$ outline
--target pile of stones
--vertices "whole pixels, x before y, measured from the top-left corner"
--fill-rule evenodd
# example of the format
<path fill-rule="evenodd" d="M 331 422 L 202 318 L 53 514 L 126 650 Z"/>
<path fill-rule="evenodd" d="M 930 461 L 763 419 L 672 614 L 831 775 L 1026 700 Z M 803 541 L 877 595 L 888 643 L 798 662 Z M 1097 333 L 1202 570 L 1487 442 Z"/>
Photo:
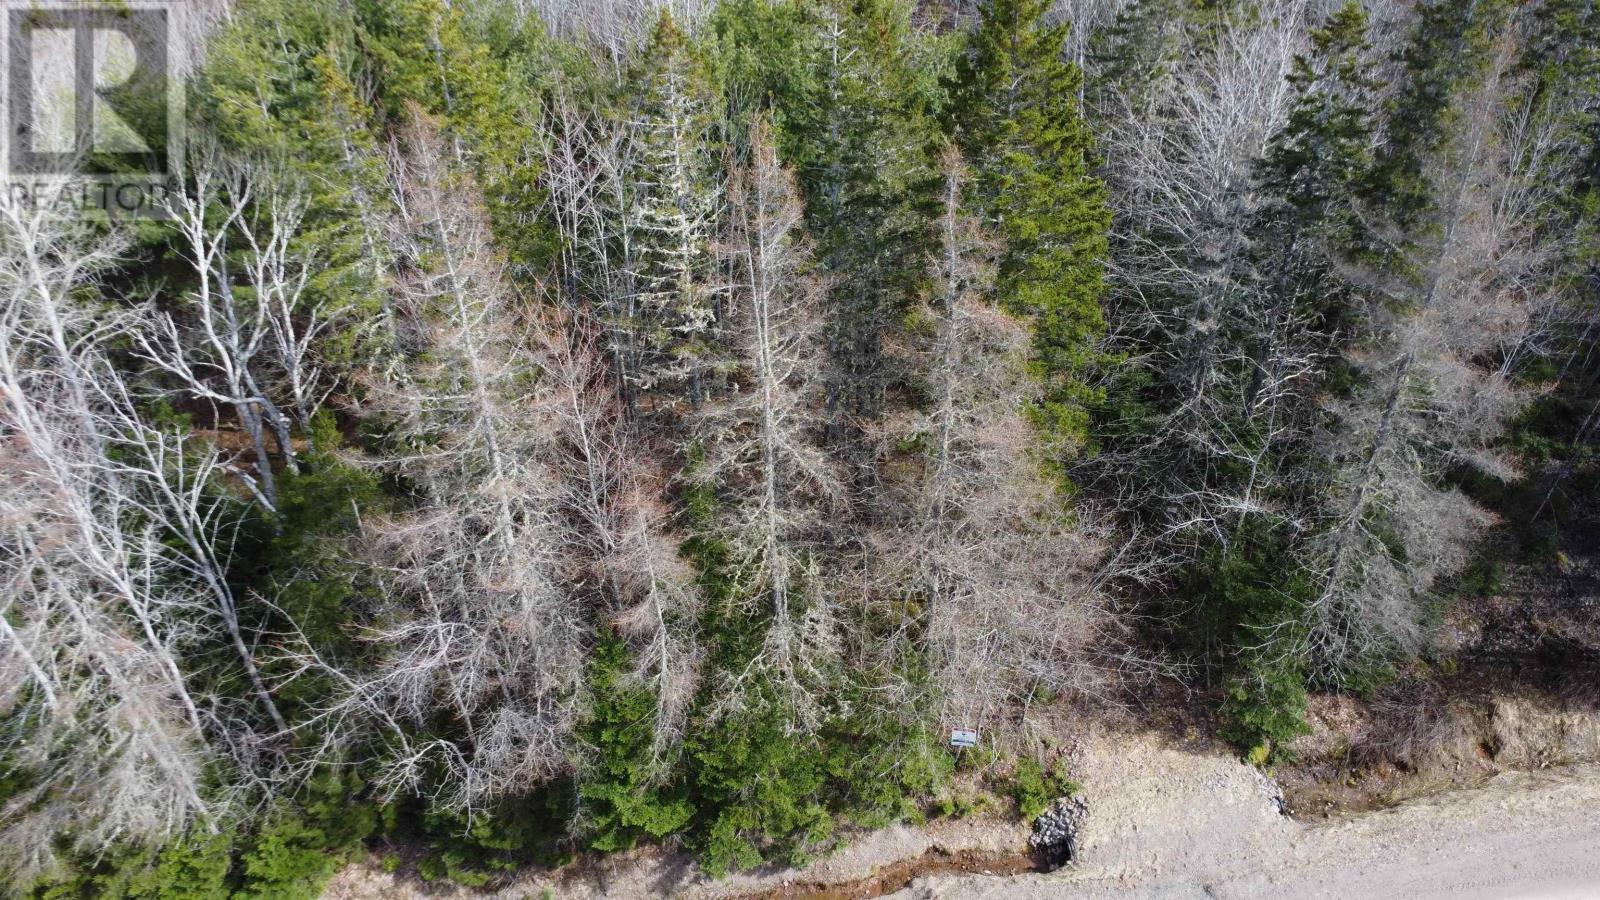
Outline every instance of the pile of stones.
<path fill-rule="evenodd" d="M 1047 810 L 1034 821 L 1034 833 L 1030 836 L 1030 845 L 1033 849 L 1037 868 L 1043 872 L 1053 871 L 1071 862 L 1077 853 L 1077 836 L 1087 817 L 1088 809 L 1086 804 L 1080 797 L 1064 797 L 1056 799 Z"/>

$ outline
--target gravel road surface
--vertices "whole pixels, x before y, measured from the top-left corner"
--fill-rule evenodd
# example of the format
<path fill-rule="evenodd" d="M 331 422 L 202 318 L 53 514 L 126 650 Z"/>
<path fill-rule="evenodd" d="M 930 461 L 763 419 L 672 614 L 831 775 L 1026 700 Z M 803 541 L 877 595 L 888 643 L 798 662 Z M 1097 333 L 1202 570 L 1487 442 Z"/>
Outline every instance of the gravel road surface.
<path fill-rule="evenodd" d="M 1095 835 L 1091 818 L 1084 854 L 1072 869 L 1050 875 L 1027 874 L 1009 877 L 941 876 L 920 879 L 894 896 L 903 900 L 950 897 L 1025 900 L 1032 898 L 1343 898 L 1411 900 L 1571 900 L 1600 898 L 1600 769 L 1588 767 L 1529 774 L 1502 774 L 1477 788 L 1408 803 L 1392 809 L 1324 823 L 1300 824 L 1285 818 L 1240 830 L 1239 809 L 1219 817 L 1199 807 L 1175 819 L 1106 823 L 1105 833 Z"/>

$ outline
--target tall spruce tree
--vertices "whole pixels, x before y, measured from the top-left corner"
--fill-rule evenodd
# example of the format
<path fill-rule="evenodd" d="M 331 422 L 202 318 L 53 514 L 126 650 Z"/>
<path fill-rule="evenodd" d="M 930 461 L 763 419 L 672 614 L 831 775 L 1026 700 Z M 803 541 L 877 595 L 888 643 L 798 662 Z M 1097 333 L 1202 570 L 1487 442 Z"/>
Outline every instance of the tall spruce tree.
<path fill-rule="evenodd" d="M 1460 489 L 1461 472 L 1500 481 L 1511 474 L 1498 447 L 1502 428 L 1521 404 L 1520 392 L 1498 360 L 1526 328 L 1529 295 L 1518 269 L 1541 253 L 1529 169 L 1518 159 L 1515 117 L 1501 115 L 1514 86 L 1506 6 L 1494 0 L 1444 0 L 1424 6 L 1402 54 L 1406 81 L 1387 111 L 1386 142 L 1372 167 L 1361 212 L 1372 226 L 1377 251 L 1338 260 L 1353 302 L 1347 333 L 1340 336 L 1342 382 L 1319 397 L 1321 412 L 1312 532 L 1299 557 L 1315 578 L 1310 649 L 1320 675 L 1337 680 L 1379 659 L 1414 654 L 1425 641 L 1424 608 L 1437 581 L 1460 569 L 1490 515 Z"/>
<path fill-rule="evenodd" d="M 1114 348 L 1127 356 L 1107 381 L 1107 402 L 1097 410 L 1097 453 L 1072 470 L 1087 489 L 1125 512 L 1145 559 L 1160 560 L 1174 588 L 1151 606 L 1173 617 L 1173 650 L 1192 655 L 1212 675 L 1246 674 L 1251 713 L 1279 737 L 1298 720 L 1292 702 L 1305 694 L 1291 666 L 1247 673 L 1246 648 L 1270 643 L 1267 660 L 1291 646 L 1297 601 L 1285 587 L 1293 572 L 1282 565 L 1295 518 L 1294 471 L 1286 462 L 1303 432 L 1306 402 L 1318 369 L 1315 321 L 1304 309 L 1297 283 L 1277 283 L 1292 252 L 1271 223 L 1286 213 L 1259 161 L 1279 141 L 1297 105 L 1294 74 L 1310 20 L 1304 6 L 1283 4 L 1264 17 L 1255 6 L 1167 2 L 1134 9 L 1119 21 L 1117 40 L 1148 48 L 1147 61 L 1115 73 L 1116 82 L 1101 89 L 1097 109 L 1107 155 L 1106 176 L 1118 210 L 1107 308 Z M 1315 55 L 1298 63 L 1301 70 L 1324 66 Z"/>
<path fill-rule="evenodd" d="M 930 152 L 938 132 L 929 110 L 933 84 L 919 62 L 919 38 L 911 26 L 910 5 L 899 0 L 826 1 L 815 12 L 818 34 L 814 62 L 817 72 L 809 117 L 785 123 L 807 131 L 792 136 L 810 231 L 816 236 L 818 258 L 831 277 L 827 340 L 830 369 L 827 402 L 831 443 L 844 449 L 857 482 L 872 478 L 861 437 L 862 425 L 882 415 L 889 380 L 883 352 L 884 331 L 907 307 L 923 267 L 920 260 L 929 247 L 927 220 L 919 206 L 932 173 Z"/>
<path fill-rule="evenodd" d="M 1087 381 L 1105 325 L 1100 306 L 1111 216 L 1102 183 L 1093 175 L 1094 144 L 1076 99 L 1081 73 L 1061 56 L 1067 26 L 1046 24 L 1047 0 L 988 0 L 957 68 L 954 105 L 957 139 L 975 172 L 976 206 L 1006 246 L 999 267 L 997 294 L 1003 306 L 1032 325 L 1034 366 L 1046 385 L 1045 397 L 1034 407 L 1035 418 L 1056 459 L 1070 458 L 1088 441 L 1086 408 L 1095 394 Z"/>
<path fill-rule="evenodd" d="M 630 79 L 629 127 L 631 131 L 630 193 L 626 201 L 629 232 L 625 263 L 634 294 L 624 305 L 634 333 L 632 369 L 624 373 L 631 391 L 646 393 L 669 405 L 682 400 L 697 406 L 708 394 L 715 364 L 719 303 L 712 241 L 718 202 L 715 164 L 708 141 L 713 124 L 713 89 L 703 65 L 671 15 L 663 11 Z"/>
<path fill-rule="evenodd" d="M 543 70 L 547 68 L 537 27 L 525 27 L 509 32 L 491 27 L 497 21 L 483 15 L 493 4 L 453 3 L 443 0 L 350 0 L 358 13 L 371 78 L 380 88 L 376 98 L 389 122 L 402 126 L 408 121 L 407 104 L 414 104 L 439 119 L 448 133 L 453 154 L 472 167 L 481 185 L 497 243 L 504 247 L 515 274 L 527 278 L 549 257 L 554 237 L 540 210 L 544 198 L 538 184 L 542 170 L 536 131 L 541 112 Z"/>
<path fill-rule="evenodd" d="M 332 313 L 352 313 L 349 325 L 385 306 L 388 253 L 381 236 L 388 207 L 376 117 L 356 87 L 367 75 L 359 43 L 360 25 L 349 6 L 330 6 L 306 0 L 263 0 L 240 7 L 235 25 L 214 37 L 194 88 L 197 126 L 218 140 L 225 153 L 273 163 L 305 186 L 308 194 L 301 238 L 293 249 L 319 261 L 307 286 L 313 301 Z M 356 327 L 340 329 L 325 349 L 329 359 L 343 359 L 361 337 Z"/>

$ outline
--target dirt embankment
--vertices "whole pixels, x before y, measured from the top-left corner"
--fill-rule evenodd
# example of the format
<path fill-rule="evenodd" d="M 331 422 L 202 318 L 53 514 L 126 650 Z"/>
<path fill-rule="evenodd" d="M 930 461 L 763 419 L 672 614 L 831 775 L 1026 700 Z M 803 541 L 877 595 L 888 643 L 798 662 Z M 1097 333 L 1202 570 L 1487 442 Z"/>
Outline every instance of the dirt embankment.
<path fill-rule="evenodd" d="M 1423 690 L 1420 695 L 1365 704 L 1344 696 L 1315 697 L 1309 718 L 1314 732 L 1299 743 L 1299 761 L 1277 773 L 1295 815 L 1306 818 L 1385 808 L 1412 798 L 1478 785 L 1504 772 L 1534 771 L 1600 761 L 1600 709 L 1538 691 L 1438 696 Z"/>

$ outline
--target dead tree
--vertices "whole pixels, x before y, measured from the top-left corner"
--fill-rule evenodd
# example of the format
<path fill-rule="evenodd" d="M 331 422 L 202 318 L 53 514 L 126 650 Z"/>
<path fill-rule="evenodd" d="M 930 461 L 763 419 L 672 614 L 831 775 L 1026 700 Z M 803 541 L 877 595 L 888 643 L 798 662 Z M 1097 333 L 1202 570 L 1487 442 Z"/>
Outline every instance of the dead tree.
<path fill-rule="evenodd" d="M 562 92 L 548 108 L 544 128 L 546 151 L 544 181 L 550 196 L 550 209 L 562 242 L 558 278 L 562 304 L 573 310 L 583 310 L 600 328 L 619 396 L 624 400 L 629 418 L 637 412 L 638 386 L 643 379 L 640 295 L 635 277 L 640 269 L 632 178 L 637 166 L 632 128 L 582 111 L 576 100 Z"/>
<path fill-rule="evenodd" d="M 160 518 L 144 516 L 148 487 L 123 472 L 119 424 L 135 416 L 130 397 L 106 350 L 125 338 L 126 329 L 84 297 L 117 248 L 63 215 L 71 202 L 46 195 L 35 208 L 0 199 L 0 361 L 0 599 L 0 750 L 27 779 L 5 802 L 0 857 L 9 876 L 22 882 L 52 865 L 63 835 L 74 850 L 96 854 L 113 841 L 162 840 L 213 810 L 202 788 L 211 756 L 204 739 L 204 715 L 178 664 L 179 648 L 204 636 L 206 618 L 182 559 L 170 552 Z"/>
<path fill-rule="evenodd" d="M 341 321 L 344 311 L 332 309 L 330 301 L 311 290 L 311 281 L 319 263 L 302 230 L 308 207 L 307 187 L 277 166 L 261 163 L 252 166 L 248 176 L 254 181 L 254 204 L 235 224 L 245 285 L 249 290 L 248 302 L 258 309 L 266 327 L 264 372 L 257 378 L 263 394 L 287 408 L 295 424 L 306 431 L 332 388 L 319 358 L 321 339 Z M 280 412 L 274 427 L 287 467 L 297 469 L 297 455 L 292 442 L 284 447 Z"/>
<path fill-rule="evenodd" d="M 1372 224 L 1389 249 L 1390 264 L 1381 268 L 1348 265 L 1341 273 L 1362 291 L 1367 330 L 1346 354 L 1360 387 L 1347 398 L 1329 398 L 1324 405 L 1332 423 L 1320 446 L 1334 476 L 1326 486 L 1323 525 L 1307 549 L 1307 563 L 1319 576 L 1312 650 L 1320 664 L 1332 670 L 1364 653 L 1393 649 L 1414 653 L 1425 636 L 1421 626 L 1422 601 L 1435 580 L 1464 566 L 1473 540 L 1491 516 L 1447 482 L 1452 467 L 1475 468 L 1502 479 L 1512 474 L 1493 444 L 1521 400 L 1506 372 L 1492 362 L 1504 348 L 1516 345 L 1527 326 L 1527 294 L 1518 283 L 1518 255 L 1537 251 L 1527 220 L 1514 212 L 1521 185 L 1499 113 L 1511 52 L 1503 41 L 1457 104 L 1460 126 L 1430 155 L 1426 176 L 1433 202 L 1431 212 L 1402 228 L 1371 211 Z"/>
<path fill-rule="evenodd" d="M 894 504 L 892 525 L 874 533 L 870 549 L 882 568 L 869 576 L 869 589 L 900 627 L 888 647 L 891 668 L 915 672 L 919 657 L 930 672 L 938 718 L 948 725 L 1014 730 L 1019 711 L 1026 722 L 1027 699 L 1039 688 L 1082 698 L 1102 692 L 1115 636 L 1095 580 L 1104 555 L 1099 540 L 1072 519 L 1031 450 L 1035 440 L 1025 409 L 1042 391 L 1025 367 L 1030 339 L 1026 328 L 991 302 L 996 246 L 963 207 L 965 170 L 954 150 L 945 156 L 939 248 L 931 271 L 935 292 L 921 315 L 927 323 L 910 338 L 905 361 L 921 386 L 919 407 L 886 422 L 880 436 Z"/>
<path fill-rule="evenodd" d="M 558 453 L 561 505 L 569 519 L 566 579 L 582 591 L 586 605 L 628 641 L 634 657 L 633 679 L 656 698 L 653 748 L 659 762 L 678 740 L 699 675 L 700 650 L 695 640 L 700 604 L 693 568 L 678 554 L 683 538 L 674 532 L 666 492 L 667 476 L 653 456 L 641 451 L 592 326 L 584 326 L 576 314 L 548 312 L 542 327 L 534 329 L 543 375 L 553 395 L 552 412 L 559 431 Z"/>
<path fill-rule="evenodd" d="M 774 686 L 797 721 L 812 726 L 824 715 L 826 685 L 839 648 L 835 619 L 838 600 L 821 559 L 825 531 L 847 502 L 836 464 L 822 447 L 823 373 L 818 369 L 821 307 L 825 286 L 812 269 L 809 247 L 801 230 L 803 213 L 792 175 L 778 161 L 769 124 L 763 121 L 752 126 L 749 160 L 730 175 L 728 232 L 719 249 L 736 278 L 730 285 L 728 340 L 734 357 L 732 387 L 699 415 L 695 428 L 706 458 L 695 474 L 717 488 L 723 503 L 714 531 L 730 547 L 731 571 L 746 602 L 743 612 L 765 623 L 763 646 L 745 669 L 731 674 L 718 713 L 729 714 L 747 699 L 749 685 L 764 679 Z"/>
<path fill-rule="evenodd" d="M 306 186 L 270 162 L 234 159 L 203 142 L 189 159 L 191 189 L 176 194 L 167 202 L 195 280 L 182 295 L 156 307 L 136 336 L 138 354 L 193 399 L 227 408 L 249 439 L 254 452 L 250 467 L 231 469 L 269 510 L 277 509 L 277 489 L 267 435 L 288 472 L 298 472 L 298 456 L 291 435 L 296 424 L 305 429 L 330 389 L 318 361 L 319 341 L 339 317 L 309 286 L 317 261 L 304 244 L 301 224 L 307 210 Z"/>
<path fill-rule="evenodd" d="M 719 199 L 713 158 L 708 152 L 712 99 L 705 75 L 671 16 L 663 13 L 642 53 L 628 115 L 627 154 L 617 161 L 630 164 L 611 175 L 623 189 L 623 218 L 630 233 L 621 260 L 628 268 L 625 282 L 634 292 L 628 303 L 634 315 L 624 324 L 633 330 L 636 361 L 628 387 L 670 409 L 685 403 L 695 407 L 708 396 L 713 381 L 718 328 L 716 262 L 712 249 Z"/>
<path fill-rule="evenodd" d="M 561 391 L 545 377 L 537 351 L 539 319 L 506 279 L 470 175 L 455 165 L 446 140 L 425 114 L 414 111 L 394 158 L 399 218 L 393 240 L 407 266 L 395 281 L 403 363 L 369 377 L 364 413 L 386 429 L 389 452 L 380 461 L 407 485 L 410 501 L 397 515 L 367 518 L 363 527 L 384 602 L 375 610 L 366 635 L 384 655 L 377 672 L 349 683 L 338 713 L 364 715 L 385 726 L 393 746 L 380 781 L 389 791 L 418 787 L 427 774 L 437 806 L 471 814 L 497 798 L 526 789 L 564 770 L 576 690 L 583 669 L 584 626 L 573 596 L 563 580 L 563 550 L 575 541 L 561 515 Z M 400 723 L 422 726 L 443 713 L 458 723 L 454 731 L 415 743 Z"/>

